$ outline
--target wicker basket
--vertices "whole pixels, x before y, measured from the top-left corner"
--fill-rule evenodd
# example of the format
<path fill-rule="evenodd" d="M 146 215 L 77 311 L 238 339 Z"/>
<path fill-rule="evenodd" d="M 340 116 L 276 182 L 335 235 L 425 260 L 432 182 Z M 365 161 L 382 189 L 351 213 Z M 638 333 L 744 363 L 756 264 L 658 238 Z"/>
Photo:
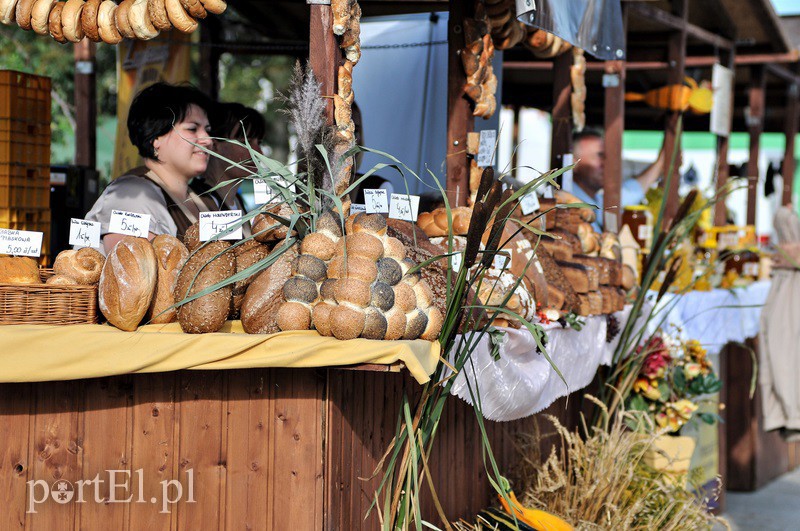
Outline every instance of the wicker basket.
<path fill-rule="evenodd" d="M 98 322 L 98 291 L 96 285 L 90 286 L 34 284 L 27 285 L 11 284 L 0 284 L 0 325 L 37 324 L 63 325 L 76 324 L 93 324 Z M 43 281 L 53 275 L 52 269 L 44 269 L 39 270 Z"/>

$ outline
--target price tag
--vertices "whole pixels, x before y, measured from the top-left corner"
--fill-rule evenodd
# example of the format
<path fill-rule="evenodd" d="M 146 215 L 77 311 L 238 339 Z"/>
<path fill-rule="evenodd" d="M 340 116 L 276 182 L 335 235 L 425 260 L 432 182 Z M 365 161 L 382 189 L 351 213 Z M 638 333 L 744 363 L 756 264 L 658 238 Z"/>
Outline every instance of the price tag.
<path fill-rule="evenodd" d="M 758 278 L 759 274 L 759 263 L 749 262 L 743 264 L 743 275 Z"/>
<path fill-rule="evenodd" d="M 450 257 L 451 266 L 454 272 L 459 272 L 463 264 L 463 253 L 459 252 Z"/>
<path fill-rule="evenodd" d="M 200 241 L 208 241 L 218 234 L 222 233 L 241 220 L 242 214 L 241 210 L 231 210 L 233 211 L 213 212 L 201 212 L 199 220 L 199 237 Z M 233 231 L 220 237 L 221 240 L 237 240 L 242 238 L 242 228 L 241 225 Z"/>
<path fill-rule="evenodd" d="M 350 215 L 358 213 L 366 212 L 366 205 L 362 204 L 351 204 L 350 207 Z"/>
<path fill-rule="evenodd" d="M 526 216 L 531 214 L 539 209 L 540 205 L 538 195 L 534 190 L 524 196 L 520 202 L 522 214 Z"/>
<path fill-rule="evenodd" d="M 562 175 L 562 189 L 568 193 L 572 193 L 574 187 L 573 174 L 572 169 L 565 171 Z M 563 167 L 569 166 L 573 164 L 574 160 L 573 154 L 567 153 L 562 156 Z"/>
<path fill-rule="evenodd" d="M 41 253 L 41 248 L 43 237 L 43 233 L 39 232 L 5 229 L 0 229 L 0 254 L 20 256 L 39 257 Z"/>
<path fill-rule="evenodd" d="M 497 134 L 497 130 L 482 130 L 480 133 L 479 149 L 477 157 L 477 166 L 485 168 L 493 165 L 493 160 L 495 152 Z"/>
<path fill-rule="evenodd" d="M 737 233 L 733 232 L 728 232 L 726 233 L 719 233 L 718 238 L 718 242 L 717 246 L 718 250 L 724 250 L 730 248 L 736 248 L 739 243 L 739 238 Z"/>
<path fill-rule="evenodd" d="M 389 218 L 396 219 L 412 222 L 416 222 L 419 208 L 420 197 L 415 195 L 402 194 L 392 193 L 389 208 Z"/>
<path fill-rule="evenodd" d="M 370 214 L 379 213 L 386 213 L 390 212 L 389 203 L 388 191 L 383 189 L 364 189 L 364 193 L 366 213 Z"/>
<path fill-rule="evenodd" d="M 508 255 L 502 254 L 496 254 L 493 259 L 493 268 L 500 270 L 504 270 L 507 266 L 509 259 Z"/>
<path fill-rule="evenodd" d="M 604 212 L 604 230 L 616 234 L 618 231 L 618 216 L 613 212 Z"/>
<path fill-rule="evenodd" d="M 272 189 L 268 184 L 265 179 L 253 179 L 254 191 L 254 200 L 256 204 L 261 205 L 271 203 L 281 196 L 280 194 Z M 294 192 L 295 188 L 294 184 L 289 184 L 286 180 L 279 177 L 273 177 L 272 179 L 274 183 L 283 188 L 289 189 Z"/>
<path fill-rule="evenodd" d="M 116 210 L 112 210 L 112 213 L 109 224 L 109 233 L 128 235 L 145 238 L 148 236 L 150 223 L 150 215 Z"/>
<path fill-rule="evenodd" d="M 553 189 L 552 185 L 545 185 L 543 197 L 546 199 L 553 199 L 554 195 Z"/>
<path fill-rule="evenodd" d="M 100 248 L 101 224 L 98 222 L 90 221 L 79 219 L 71 218 L 69 238 L 68 243 L 74 246 Z"/>

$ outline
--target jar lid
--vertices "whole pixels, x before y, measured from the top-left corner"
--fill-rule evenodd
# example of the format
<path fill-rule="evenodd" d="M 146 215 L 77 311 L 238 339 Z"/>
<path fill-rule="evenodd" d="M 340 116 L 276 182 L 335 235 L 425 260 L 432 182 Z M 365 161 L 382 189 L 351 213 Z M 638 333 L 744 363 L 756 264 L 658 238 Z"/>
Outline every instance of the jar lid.
<path fill-rule="evenodd" d="M 626 211 L 644 211 L 648 210 L 648 207 L 644 205 L 628 205 L 630 206 L 625 206 L 624 209 Z"/>

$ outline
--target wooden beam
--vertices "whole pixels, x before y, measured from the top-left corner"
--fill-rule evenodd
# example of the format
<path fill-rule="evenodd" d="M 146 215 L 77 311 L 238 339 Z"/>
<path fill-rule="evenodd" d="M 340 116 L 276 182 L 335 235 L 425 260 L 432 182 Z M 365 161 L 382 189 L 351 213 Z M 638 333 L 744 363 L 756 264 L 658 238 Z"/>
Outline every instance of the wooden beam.
<path fill-rule="evenodd" d="M 765 88 L 765 68 L 761 66 L 756 66 L 751 69 L 751 85 L 749 91 L 749 117 L 747 118 L 749 134 L 749 157 L 747 165 L 748 193 L 746 224 L 754 225 L 756 221 L 756 211 L 758 195 L 758 182 L 759 176 L 758 163 L 760 152 L 760 136 L 764 126 Z"/>
<path fill-rule="evenodd" d="M 768 73 L 773 75 L 789 83 L 794 84 L 800 83 L 800 76 L 794 72 L 787 68 L 779 65 L 773 64 L 767 64 L 766 67 Z"/>
<path fill-rule="evenodd" d="M 687 32 L 683 29 L 670 36 L 668 43 L 668 60 L 671 67 L 668 73 L 667 84 L 682 84 L 684 79 L 686 51 Z M 680 150 L 680 137 L 678 133 L 678 126 L 680 119 L 680 114 L 676 112 L 668 112 L 666 122 L 664 146 L 666 159 L 665 168 L 665 174 L 669 172 L 670 162 L 675 152 Z M 680 180 L 679 163 L 681 159 L 679 154 L 675 158 L 675 164 L 665 197 L 666 204 L 664 218 L 665 226 L 669 225 L 677 212 L 679 204 L 679 190 Z M 676 15 L 685 21 L 688 16 L 688 0 L 674 0 L 672 4 Z M 660 230 L 661 226 L 655 229 Z"/>
<path fill-rule="evenodd" d="M 556 57 L 553 61 L 554 76 L 553 85 L 552 133 L 550 164 L 552 168 L 561 167 L 563 163 L 563 155 L 571 152 L 572 142 L 571 88 L 570 68 L 573 63 L 573 57 L 571 53 L 566 53 Z"/>
<path fill-rule="evenodd" d="M 727 186 L 730 175 L 730 169 L 728 160 L 729 146 L 729 136 L 717 136 L 717 143 L 716 174 L 716 181 L 715 186 L 718 193 Z M 727 224 L 727 209 L 724 197 L 714 206 L 714 226 L 723 226 Z M 734 70 L 735 58 L 735 50 L 731 50 L 728 53 L 727 67 Z M 730 107 L 730 112 L 732 117 L 734 110 L 734 98 L 731 96 Z M 734 90 L 733 86 L 730 90 Z"/>
<path fill-rule="evenodd" d="M 795 152 L 795 140 L 797 135 L 800 118 L 800 108 L 798 84 L 792 84 L 788 90 L 786 110 L 786 123 L 785 134 L 786 138 L 783 164 L 781 170 L 783 181 L 782 204 L 787 205 L 792 204 L 793 188 L 796 167 Z"/>
<path fill-rule="evenodd" d="M 323 96 L 332 96 L 336 91 L 336 85 L 338 70 L 341 60 L 341 54 L 336 37 L 332 30 L 332 11 L 330 5 L 315 4 L 310 6 L 309 62 L 317 79 L 321 84 L 321 92 Z M 326 120 L 329 126 L 334 123 L 334 114 L 333 99 L 329 97 L 326 100 Z"/>
<path fill-rule="evenodd" d="M 604 149 L 605 156 L 604 165 L 604 199 L 602 224 L 606 224 L 606 217 L 613 215 L 617 217 L 617 227 L 619 227 L 622 208 L 621 195 L 622 173 L 622 157 L 625 105 L 625 63 L 621 61 L 607 61 L 604 80 L 605 103 L 604 114 L 605 142 Z"/>
<path fill-rule="evenodd" d="M 96 44 L 87 38 L 74 45 L 75 72 L 74 77 L 74 101 L 76 112 L 75 151 L 75 164 L 91 168 L 96 168 L 97 138 L 96 134 L 97 114 L 96 79 L 96 63 L 95 59 L 96 49 Z"/>
<path fill-rule="evenodd" d="M 200 49 L 200 88 L 213 100 L 218 100 L 220 87 L 219 80 L 219 61 L 222 49 L 217 46 L 220 41 L 222 27 L 218 17 L 209 17 L 200 23 L 200 40 L 202 45 Z"/>
<path fill-rule="evenodd" d="M 470 101 L 466 98 L 463 88 L 466 83 L 466 74 L 463 68 L 459 52 L 465 47 L 463 21 L 471 15 L 472 3 L 459 0 L 451 0 L 448 24 L 448 78 L 447 117 L 448 121 L 447 134 L 446 191 L 451 205 L 466 206 L 469 195 L 469 169 L 466 151 L 467 134 L 474 130 L 474 120 Z"/>
<path fill-rule="evenodd" d="M 667 27 L 719 48 L 729 50 L 734 47 L 734 42 L 688 22 L 687 16 L 674 15 L 645 3 L 626 3 L 627 7 L 631 13 L 645 19 L 659 23 Z"/>

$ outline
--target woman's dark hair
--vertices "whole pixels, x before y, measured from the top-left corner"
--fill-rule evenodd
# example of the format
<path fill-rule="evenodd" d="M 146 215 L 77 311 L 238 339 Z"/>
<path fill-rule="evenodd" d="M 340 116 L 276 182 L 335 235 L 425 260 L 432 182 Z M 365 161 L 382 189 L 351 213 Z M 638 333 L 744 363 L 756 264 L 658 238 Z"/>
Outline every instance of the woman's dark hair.
<path fill-rule="evenodd" d="M 127 123 L 129 137 L 133 145 L 137 147 L 140 155 L 145 158 L 157 160 L 153 144 L 155 139 L 169 132 L 173 126 L 184 119 L 191 105 L 196 105 L 208 114 L 211 103 L 209 98 L 202 92 L 196 88 L 189 85 L 182 85 L 178 86 L 160 82 L 143 89 L 136 95 L 131 105 L 128 116 Z"/>
<path fill-rule="evenodd" d="M 212 108 L 210 117 L 211 125 L 211 135 L 216 138 L 224 138 L 236 140 L 256 140 L 260 142 L 266 134 L 266 123 L 263 117 L 257 110 L 238 103 L 217 103 Z"/>

